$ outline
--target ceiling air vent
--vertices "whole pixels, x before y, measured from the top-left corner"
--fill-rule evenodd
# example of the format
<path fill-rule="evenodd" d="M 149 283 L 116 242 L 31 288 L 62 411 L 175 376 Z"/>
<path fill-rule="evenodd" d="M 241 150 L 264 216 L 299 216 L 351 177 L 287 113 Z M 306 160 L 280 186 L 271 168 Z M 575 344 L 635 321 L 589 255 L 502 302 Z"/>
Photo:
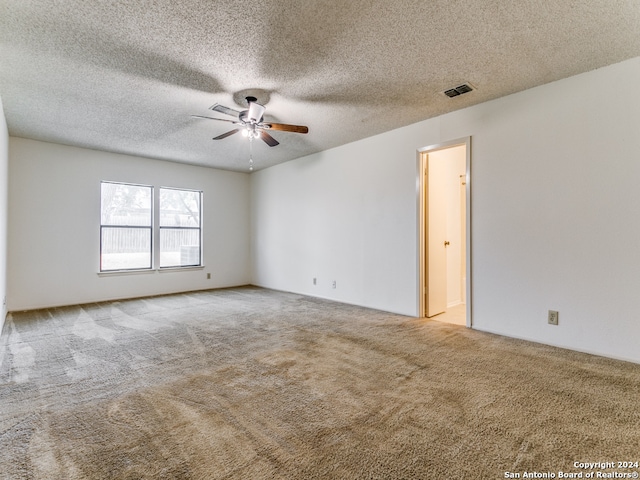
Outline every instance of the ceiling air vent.
<path fill-rule="evenodd" d="M 465 93 L 473 91 L 474 89 L 470 84 L 466 83 L 445 91 L 444 90 L 444 94 L 451 98 L 461 95 Z"/>

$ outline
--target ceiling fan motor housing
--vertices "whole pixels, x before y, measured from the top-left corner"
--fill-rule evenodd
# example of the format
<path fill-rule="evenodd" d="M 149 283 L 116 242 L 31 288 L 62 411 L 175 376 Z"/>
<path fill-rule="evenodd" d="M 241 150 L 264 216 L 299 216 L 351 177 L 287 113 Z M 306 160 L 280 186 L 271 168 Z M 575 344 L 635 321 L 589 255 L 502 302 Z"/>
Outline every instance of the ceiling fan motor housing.
<path fill-rule="evenodd" d="M 262 116 L 258 119 L 251 119 L 249 116 L 249 110 L 244 110 L 239 113 L 239 120 L 244 123 L 260 123 L 264 120 Z"/>

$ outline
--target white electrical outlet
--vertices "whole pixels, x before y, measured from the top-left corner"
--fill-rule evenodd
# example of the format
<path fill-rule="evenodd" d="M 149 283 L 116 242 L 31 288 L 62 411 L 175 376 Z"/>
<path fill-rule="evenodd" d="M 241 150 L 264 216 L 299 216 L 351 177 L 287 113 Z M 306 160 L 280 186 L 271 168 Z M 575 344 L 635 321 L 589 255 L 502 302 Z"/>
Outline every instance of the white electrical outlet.
<path fill-rule="evenodd" d="M 313 279 L 313 285 L 316 285 L 317 283 L 317 279 L 315 276 Z"/>
<path fill-rule="evenodd" d="M 559 315 L 558 311 L 554 311 L 550 310 L 548 312 L 548 323 L 552 325 L 558 325 L 558 321 Z"/>
<path fill-rule="evenodd" d="M 337 286 L 337 282 L 334 280 L 332 283 L 332 287 L 334 290 Z"/>

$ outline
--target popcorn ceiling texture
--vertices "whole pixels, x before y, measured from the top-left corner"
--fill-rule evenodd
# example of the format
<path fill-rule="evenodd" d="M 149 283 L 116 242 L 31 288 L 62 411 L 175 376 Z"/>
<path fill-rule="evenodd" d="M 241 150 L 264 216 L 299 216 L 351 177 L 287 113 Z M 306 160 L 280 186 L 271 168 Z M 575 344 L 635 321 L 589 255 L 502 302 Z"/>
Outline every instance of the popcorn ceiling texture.
<path fill-rule="evenodd" d="M 252 87 L 269 91 L 266 120 L 310 126 L 309 135 L 274 132 L 281 145 L 271 149 L 261 142 L 254 148 L 258 169 L 472 105 L 640 55 L 640 9 L 636 0 L 525 0 L 514 2 L 499 0 L 446 1 L 386 0 L 350 1 L 281 0 L 265 2 L 195 0 L 183 3 L 172 0 L 106 2 L 94 0 L 3 0 L 0 4 L 0 90 L 11 135 L 116 152 L 243 171 L 247 169 L 248 141 L 237 135 L 215 143 L 211 138 L 228 130 L 228 124 L 190 118 L 191 114 L 209 114 L 208 107 L 217 102 L 234 108 L 233 93 Z M 478 90 L 454 99 L 449 99 L 440 92 L 468 81 Z"/>
<path fill-rule="evenodd" d="M 16 480 L 137 479 L 470 479 L 505 479 L 505 472 L 577 472 L 573 462 L 637 461 L 640 438 L 640 365 L 623 362 L 474 331 L 461 326 L 401 316 L 299 295 L 247 287 L 11 313 L 0 339 L 0 478 Z M 600 468 L 607 472 L 631 472 L 638 469 Z"/>

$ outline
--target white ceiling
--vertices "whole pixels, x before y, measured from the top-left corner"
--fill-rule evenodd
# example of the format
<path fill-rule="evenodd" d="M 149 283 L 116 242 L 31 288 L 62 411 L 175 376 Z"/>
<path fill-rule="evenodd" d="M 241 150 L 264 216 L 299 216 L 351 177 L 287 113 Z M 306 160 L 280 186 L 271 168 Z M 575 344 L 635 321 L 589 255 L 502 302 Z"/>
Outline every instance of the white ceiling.
<path fill-rule="evenodd" d="M 239 110 L 233 95 L 248 89 L 261 89 L 260 99 L 269 99 L 264 120 L 309 126 L 309 135 L 273 131 L 280 145 L 272 148 L 259 141 L 252 148 L 257 170 L 263 168 L 452 111 L 640 55 L 640 3 L 636 0 L 349 0 L 271 0 L 267 1 L 163 0 L 0 0 L 0 93 L 11 135 L 89 148 L 246 172 L 249 152 L 248 141 L 238 134 L 215 142 L 212 138 L 230 129 L 230 124 L 192 118 L 192 114 L 225 117 L 207 109 L 216 102 Z M 477 90 L 450 100 L 442 91 L 469 81 Z"/>

